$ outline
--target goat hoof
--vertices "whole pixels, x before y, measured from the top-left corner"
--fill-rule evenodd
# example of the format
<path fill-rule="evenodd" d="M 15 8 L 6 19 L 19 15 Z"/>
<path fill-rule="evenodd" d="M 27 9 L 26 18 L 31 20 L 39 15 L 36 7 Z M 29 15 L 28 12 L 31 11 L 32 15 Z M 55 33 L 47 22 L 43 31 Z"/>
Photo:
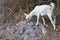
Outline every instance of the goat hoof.
<path fill-rule="evenodd" d="M 46 24 L 42 24 L 47 27 L 49 26 Z"/>
<path fill-rule="evenodd" d="M 38 24 L 35 25 L 38 26 Z"/>
<path fill-rule="evenodd" d="M 48 27 L 48 25 L 44 25 L 47 27 Z"/>

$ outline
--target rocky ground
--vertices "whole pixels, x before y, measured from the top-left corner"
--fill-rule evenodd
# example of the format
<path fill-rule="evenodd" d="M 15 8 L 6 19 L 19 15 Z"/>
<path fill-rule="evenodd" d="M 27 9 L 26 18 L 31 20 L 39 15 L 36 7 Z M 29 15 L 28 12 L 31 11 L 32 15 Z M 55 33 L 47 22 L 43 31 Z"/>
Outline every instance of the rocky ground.
<path fill-rule="evenodd" d="M 12 24 L 12 26 L 10 25 L 5 24 L 4 26 L 0 26 L 0 40 L 60 40 L 60 29 L 59 31 L 58 26 L 56 30 L 53 29 L 50 23 L 48 27 L 43 26 L 40 22 L 38 26 L 35 25 L 35 22 L 30 21 L 32 22 L 21 21 L 17 23 L 15 23 L 17 24 L 13 26 Z M 60 27 L 60 26 L 59 25 L 59 27 Z"/>
<path fill-rule="evenodd" d="M 26 40 L 32 38 L 36 40 L 36 39 L 41 39 L 42 38 L 42 33 L 44 35 L 46 34 L 46 30 L 42 24 L 40 24 L 37 27 L 34 22 L 26 22 L 26 21 L 21 21 L 14 26 L 10 26 L 10 25 L 5 25 L 6 27 L 3 26 L 0 26 L 0 38 L 1 40 L 6 40 L 7 38 L 9 38 L 9 40 L 13 40 L 14 39 L 14 40 L 18 40 L 18 39 L 16 39 L 16 38 L 19 38 L 19 40 L 21 39 L 21 40 Z M 41 37 L 41 38 L 38 38 L 38 37 Z M 15 37 L 17 37 L 15 38 Z"/>

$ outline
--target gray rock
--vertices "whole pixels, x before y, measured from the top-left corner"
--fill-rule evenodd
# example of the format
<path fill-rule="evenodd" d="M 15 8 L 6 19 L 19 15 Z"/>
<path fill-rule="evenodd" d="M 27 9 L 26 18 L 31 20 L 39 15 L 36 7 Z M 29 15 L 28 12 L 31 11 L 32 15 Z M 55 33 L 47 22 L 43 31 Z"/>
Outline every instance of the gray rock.
<path fill-rule="evenodd" d="M 44 33 L 45 31 L 45 29 L 43 25 L 39 23 L 38 27 L 37 25 L 36 27 L 35 22 L 31 22 L 21 21 L 14 26 L 12 27 L 14 28 L 7 27 L 6 31 L 10 32 L 10 34 L 21 38 L 25 40 L 26 40 L 30 37 L 39 37 L 39 35 Z"/>

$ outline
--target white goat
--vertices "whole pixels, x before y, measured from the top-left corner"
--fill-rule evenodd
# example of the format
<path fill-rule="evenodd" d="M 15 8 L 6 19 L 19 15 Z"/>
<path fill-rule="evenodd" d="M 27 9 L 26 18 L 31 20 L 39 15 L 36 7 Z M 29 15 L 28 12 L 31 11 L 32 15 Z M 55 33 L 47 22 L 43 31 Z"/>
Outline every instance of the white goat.
<path fill-rule="evenodd" d="M 31 19 L 31 17 L 35 15 L 36 17 L 37 15 L 37 20 L 36 25 L 38 25 L 39 21 L 39 16 L 42 16 L 43 23 L 45 25 L 46 25 L 45 22 L 44 18 L 43 17 L 43 16 L 47 15 L 51 22 L 54 28 L 55 29 L 56 29 L 55 26 L 56 28 L 55 23 L 56 19 L 55 21 L 56 18 L 54 16 L 54 20 L 52 19 L 53 13 L 53 9 L 55 8 L 55 4 L 52 2 L 51 1 L 50 5 L 43 5 L 37 6 L 30 12 L 31 13 L 27 15 L 26 13 L 23 14 L 27 17 L 26 18 L 27 21 Z"/>

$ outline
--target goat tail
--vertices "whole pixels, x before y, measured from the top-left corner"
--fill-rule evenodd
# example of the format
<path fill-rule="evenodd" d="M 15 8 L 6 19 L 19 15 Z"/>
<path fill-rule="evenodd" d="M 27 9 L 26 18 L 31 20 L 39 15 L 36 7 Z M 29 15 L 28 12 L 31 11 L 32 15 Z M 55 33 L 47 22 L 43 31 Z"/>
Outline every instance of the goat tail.
<path fill-rule="evenodd" d="M 55 7 L 55 3 L 51 2 L 50 5 L 53 10 Z"/>

